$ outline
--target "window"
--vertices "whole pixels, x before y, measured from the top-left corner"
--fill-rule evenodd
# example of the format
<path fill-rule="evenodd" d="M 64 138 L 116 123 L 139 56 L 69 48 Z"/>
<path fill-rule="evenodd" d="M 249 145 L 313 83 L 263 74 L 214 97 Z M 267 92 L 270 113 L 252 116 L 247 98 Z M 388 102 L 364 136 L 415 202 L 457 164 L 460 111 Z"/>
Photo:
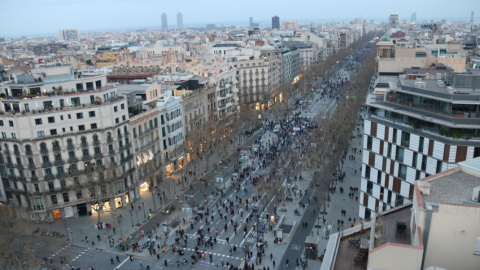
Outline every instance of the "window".
<path fill-rule="evenodd" d="M 38 137 L 44 137 L 45 135 L 44 131 L 38 131 L 37 134 Z"/>
<path fill-rule="evenodd" d="M 419 146 L 419 152 L 423 152 L 424 144 L 424 137 L 420 137 Z"/>
<path fill-rule="evenodd" d="M 34 159 L 32 158 L 28 158 L 28 164 L 30 165 L 34 165 Z"/>
<path fill-rule="evenodd" d="M 42 119 L 40 118 L 36 119 L 35 120 L 35 124 L 37 125 L 41 125 L 42 123 Z"/>
<path fill-rule="evenodd" d="M 14 122 L 13 121 L 9 121 L 9 125 L 10 127 L 14 127 Z"/>
<path fill-rule="evenodd" d="M 60 182 L 61 189 L 62 188 L 66 188 L 66 183 L 65 179 L 61 179 Z"/>
<path fill-rule="evenodd" d="M 40 189 L 38 184 L 34 184 L 35 193 L 36 192 L 40 192 Z"/>
<path fill-rule="evenodd" d="M 125 121 L 126 120 L 126 116 L 124 114 L 122 117 L 122 121 Z"/>
<path fill-rule="evenodd" d="M 396 150 L 396 160 L 400 162 L 403 162 L 404 158 L 404 148 L 400 147 L 397 147 Z"/>
<path fill-rule="evenodd" d="M 118 110 L 117 106 L 114 106 L 114 112 L 117 112 Z"/>
<path fill-rule="evenodd" d="M 397 129 L 393 129 L 393 137 L 392 142 L 395 143 L 397 142 Z"/>
<path fill-rule="evenodd" d="M 48 123 L 55 123 L 55 118 L 53 117 L 48 117 Z"/>
<path fill-rule="evenodd" d="M 437 161 L 436 172 L 437 173 L 443 172 L 442 171 L 442 165 L 443 165 L 442 161 Z"/>
<path fill-rule="evenodd" d="M 51 129 L 50 131 L 50 135 L 53 135 L 51 136 L 56 135 L 57 135 L 57 130 L 55 129 Z"/>
<path fill-rule="evenodd" d="M 73 178 L 74 180 L 74 184 L 79 185 L 80 185 L 79 177 L 75 177 Z"/>
<path fill-rule="evenodd" d="M 48 163 L 49 161 L 49 156 L 42 156 L 42 160 L 44 163 Z"/>
<path fill-rule="evenodd" d="M 49 181 L 48 183 L 48 187 L 49 191 L 54 191 L 54 182 L 53 181 Z"/>
<path fill-rule="evenodd" d="M 7 136 L 5 132 L 2 132 L 2 138 L 7 138 Z"/>
<path fill-rule="evenodd" d="M 97 129 L 97 124 L 96 123 L 92 123 L 91 125 L 91 129 Z"/>
<path fill-rule="evenodd" d="M 86 157 L 89 155 L 89 149 L 83 149 L 82 152 L 83 156 Z"/>
<path fill-rule="evenodd" d="M 95 117 L 95 111 L 89 111 L 89 117 Z"/>
<path fill-rule="evenodd" d="M 45 176 L 52 176 L 52 173 L 51 168 L 47 168 L 43 170 L 45 171 L 44 172 Z"/>
<path fill-rule="evenodd" d="M 11 137 L 14 139 L 16 139 L 16 133 L 11 133 Z"/>
<path fill-rule="evenodd" d="M 378 170 L 377 173 L 377 184 L 381 184 L 382 175 L 382 171 L 380 170 Z"/>
<path fill-rule="evenodd" d="M 55 155 L 55 161 L 61 161 L 62 159 L 62 157 L 60 153 L 59 153 Z"/>
<path fill-rule="evenodd" d="M 125 109 L 125 104 L 122 103 L 121 105 L 121 109 Z"/>
<path fill-rule="evenodd" d="M 58 204 L 57 197 L 56 195 L 51 195 L 51 201 L 52 205 L 57 205 Z"/>
<path fill-rule="evenodd" d="M 476 239 L 476 241 L 474 253 L 476 255 L 480 255 L 480 236 L 477 236 Z"/>
<path fill-rule="evenodd" d="M 32 200 L 32 204 L 33 208 L 35 211 L 44 210 L 44 206 L 42 198 L 33 198 Z"/>
<path fill-rule="evenodd" d="M 368 150 L 372 150 L 372 146 L 373 138 L 369 136 L 367 138 L 367 148 Z"/>
<path fill-rule="evenodd" d="M 68 203 L 69 201 L 69 197 L 68 193 L 64 193 L 62 194 L 64 202 L 64 203 Z"/>
<path fill-rule="evenodd" d="M 64 120 L 64 116 L 62 114 L 60 117 L 61 120 Z"/>
<path fill-rule="evenodd" d="M 404 179 L 405 181 L 406 177 L 407 171 L 407 166 L 403 164 L 400 164 L 399 167 L 398 173 L 398 177 Z"/>
<path fill-rule="evenodd" d="M 78 127 L 79 131 L 84 131 L 85 129 L 85 125 L 79 125 Z"/>
<path fill-rule="evenodd" d="M 116 124 L 120 123 L 119 122 L 119 118 L 116 118 L 115 121 Z"/>
<path fill-rule="evenodd" d="M 3 120 L 0 120 L 0 126 L 4 126 Z"/>
<path fill-rule="evenodd" d="M 76 115 L 77 119 L 83 119 L 83 113 L 77 113 Z"/>
<path fill-rule="evenodd" d="M 413 158 L 412 167 L 416 168 L 417 167 L 418 157 L 418 153 L 415 152 L 413 155 Z"/>
<path fill-rule="evenodd" d="M 64 167 L 63 166 L 59 166 L 55 169 L 57 170 L 57 174 L 62 175 L 64 174 Z"/>
<path fill-rule="evenodd" d="M 71 114 L 68 114 L 68 119 L 71 119 Z"/>
<path fill-rule="evenodd" d="M 409 147 L 410 137 L 410 133 L 404 132 L 402 132 L 401 141 L 401 145 L 408 148 Z"/>
<path fill-rule="evenodd" d="M 370 179 L 370 176 L 371 170 L 370 166 L 366 166 L 365 171 L 365 178 Z"/>
<path fill-rule="evenodd" d="M 422 163 L 421 170 L 425 171 L 426 170 L 427 160 L 427 156 L 423 155 L 422 156 Z"/>
<path fill-rule="evenodd" d="M 415 180 L 419 180 L 421 176 L 421 171 L 418 171 L 417 169 L 416 173 Z"/>
<path fill-rule="evenodd" d="M 101 154 L 101 150 L 100 147 L 95 147 L 94 149 L 94 153 L 97 154 Z"/>

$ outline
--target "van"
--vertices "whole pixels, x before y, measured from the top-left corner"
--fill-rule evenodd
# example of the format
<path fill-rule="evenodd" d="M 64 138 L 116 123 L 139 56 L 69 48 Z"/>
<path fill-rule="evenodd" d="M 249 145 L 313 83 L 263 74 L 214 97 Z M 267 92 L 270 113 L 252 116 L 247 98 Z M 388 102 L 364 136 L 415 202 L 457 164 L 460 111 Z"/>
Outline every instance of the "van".
<path fill-rule="evenodd" d="M 273 130 L 274 133 L 275 131 L 275 133 L 279 131 L 280 131 L 281 128 L 279 124 L 275 125 L 275 126 Z"/>

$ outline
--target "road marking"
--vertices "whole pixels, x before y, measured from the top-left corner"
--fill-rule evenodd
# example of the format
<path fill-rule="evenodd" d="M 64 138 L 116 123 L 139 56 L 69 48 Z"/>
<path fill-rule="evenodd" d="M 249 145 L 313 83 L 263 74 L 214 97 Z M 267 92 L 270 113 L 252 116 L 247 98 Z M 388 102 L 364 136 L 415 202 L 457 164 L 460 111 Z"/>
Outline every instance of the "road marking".
<path fill-rule="evenodd" d="M 129 257 L 128 257 L 116 267 L 117 269 L 121 267 L 125 262 L 129 260 Z"/>
<path fill-rule="evenodd" d="M 301 248 L 301 246 L 299 245 L 294 244 L 294 246 L 293 244 L 291 249 L 296 250 L 300 250 Z"/>

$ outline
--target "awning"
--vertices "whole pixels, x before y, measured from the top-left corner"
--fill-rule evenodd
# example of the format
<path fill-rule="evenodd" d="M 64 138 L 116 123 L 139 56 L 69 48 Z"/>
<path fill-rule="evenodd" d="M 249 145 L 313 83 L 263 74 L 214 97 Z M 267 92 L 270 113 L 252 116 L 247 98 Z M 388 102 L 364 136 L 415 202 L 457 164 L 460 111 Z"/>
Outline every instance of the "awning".
<path fill-rule="evenodd" d="M 147 155 L 144 153 L 142 153 L 143 158 L 143 162 L 146 162 L 148 159 Z"/>
<path fill-rule="evenodd" d="M 149 154 L 149 158 L 150 160 L 153 159 L 154 156 L 151 150 L 147 150 L 148 154 Z"/>
<path fill-rule="evenodd" d="M 138 154 L 136 157 L 137 159 L 137 163 L 141 164 L 142 162 L 141 158 Z"/>

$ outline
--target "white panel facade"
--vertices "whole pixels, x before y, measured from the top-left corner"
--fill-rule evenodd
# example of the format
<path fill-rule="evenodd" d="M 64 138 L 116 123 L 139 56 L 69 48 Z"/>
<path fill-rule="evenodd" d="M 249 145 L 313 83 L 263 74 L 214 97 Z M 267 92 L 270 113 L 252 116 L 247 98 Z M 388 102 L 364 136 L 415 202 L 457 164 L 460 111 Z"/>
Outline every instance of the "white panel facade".
<path fill-rule="evenodd" d="M 443 156 L 444 152 L 445 144 L 437 141 L 434 142 L 433 157 L 439 160 L 443 160 Z"/>
<path fill-rule="evenodd" d="M 396 145 L 392 144 L 391 157 L 392 160 L 395 160 L 396 158 Z"/>
<path fill-rule="evenodd" d="M 394 162 L 394 176 L 397 176 L 398 175 L 399 163 L 398 162 Z"/>
<path fill-rule="evenodd" d="M 424 140 L 423 153 L 426 153 L 424 154 L 428 153 L 429 149 L 429 140 L 428 138 L 424 138 Z"/>
<path fill-rule="evenodd" d="M 411 186 L 410 184 L 403 181 L 401 181 L 401 185 L 400 194 L 404 197 L 408 198 L 409 194 L 410 186 Z"/>
<path fill-rule="evenodd" d="M 395 206 L 396 198 L 397 194 L 393 192 L 392 191 L 391 201 L 391 205 L 394 206 Z"/>
<path fill-rule="evenodd" d="M 388 144 L 390 144 L 386 141 L 384 141 L 383 144 L 384 144 L 383 149 L 384 149 L 383 154 L 383 156 L 387 157 L 388 151 Z"/>
<path fill-rule="evenodd" d="M 383 159 L 381 155 L 375 155 L 375 168 L 379 170 L 383 169 L 382 168 Z"/>
<path fill-rule="evenodd" d="M 373 138 L 372 141 L 372 151 L 378 154 L 379 152 L 380 154 L 380 140 L 376 138 Z"/>
<path fill-rule="evenodd" d="M 473 159 L 474 151 L 474 146 L 468 146 L 467 149 L 466 160 Z"/>
<path fill-rule="evenodd" d="M 419 147 L 419 138 L 420 138 L 419 136 L 415 134 L 411 134 L 410 137 L 410 142 L 409 149 L 413 150 L 414 151 L 418 151 Z"/>
<path fill-rule="evenodd" d="M 436 170 L 437 160 L 431 157 L 427 157 L 427 161 L 426 172 L 427 173 L 431 175 L 435 174 L 436 172 Z"/>
<path fill-rule="evenodd" d="M 381 198 L 380 197 L 380 186 L 376 184 L 373 185 L 372 196 L 375 197 L 377 199 Z"/>
<path fill-rule="evenodd" d="M 387 203 L 388 197 L 388 192 L 385 188 L 384 190 L 383 202 L 386 203 Z"/>
<path fill-rule="evenodd" d="M 402 131 L 397 129 L 397 133 L 396 142 L 397 145 L 401 145 L 401 137 Z"/>
<path fill-rule="evenodd" d="M 404 159 L 403 163 L 408 165 L 408 167 L 411 163 L 412 165 L 413 159 L 413 151 L 409 150 L 410 149 L 405 149 L 404 154 Z"/>
<path fill-rule="evenodd" d="M 385 126 L 381 124 L 377 124 L 377 138 L 378 138 L 382 140 L 384 140 L 385 132 Z"/>
<path fill-rule="evenodd" d="M 367 140 L 368 136 L 363 136 L 363 149 L 367 149 Z"/>
<path fill-rule="evenodd" d="M 393 136 L 393 128 L 391 127 L 389 127 L 388 140 L 390 142 L 392 142 Z"/>
<path fill-rule="evenodd" d="M 408 183 L 413 184 L 415 180 L 416 172 L 416 170 L 410 167 L 407 167 L 407 174 L 406 179 Z"/>
<path fill-rule="evenodd" d="M 371 168 L 370 178 L 370 182 L 371 181 L 376 183 L 377 182 L 377 178 L 378 170 L 374 169 L 376 168 Z"/>
<path fill-rule="evenodd" d="M 361 185 L 360 190 L 364 192 L 366 192 L 367 188 L 367 180 L 365 178 L 361 178 Z"/>
<path fill-rule="evenodd" d="M 426 173 L 422 172 L 421 171 L 420 178 L 421 179 L 422 179 L 426 177 Z"/>
<path fill-rule="evenodd" d="M 376 199 L 374 197 L 370 196 L 368 196 L 368 208 L 374 211 L 375 211 L 375 207 Z"/>
<path fill-rule="evenodd" d="M 363 156 L 362 159 L 363 163 L 368 164 L 369 158 L 369 150 L 364 149 L 362 156 Z"/>
<path fill-rule="evenodd" d="M 393 189 L 393 178 L 391 175 L 389 178 L 389 182 L 388 189 L 391 190 Z"/>
<path fill-rule="evenodd" d="M 359 217 L 363 219 L 365 218 L 365 207 L 363 205 L 359 205 Z M 363 193 L 359 194 L 362 195 L 361 197 L 363 198 Z"/>
<path fill-rule="evenodd" d="M 390 167 L 391 163 L 390 159 L 387 159 L 386 162 L 386 172 L 390 172 Z"/>
<path fill-rule="evenodd" d="M 372 134 L 370 133 L 371 127 L 371 121 L 367 120 L 365 120 L 364 123 L 364 134 L 368 135 Z"/>
<path fill-rule="evenodd" d="M 451 162 L 455 162 L 456 156 L 457 146 L 455 145 L 451 145 L 450 148 L 450 150 L 448 162 L 453 163 Z"/>

